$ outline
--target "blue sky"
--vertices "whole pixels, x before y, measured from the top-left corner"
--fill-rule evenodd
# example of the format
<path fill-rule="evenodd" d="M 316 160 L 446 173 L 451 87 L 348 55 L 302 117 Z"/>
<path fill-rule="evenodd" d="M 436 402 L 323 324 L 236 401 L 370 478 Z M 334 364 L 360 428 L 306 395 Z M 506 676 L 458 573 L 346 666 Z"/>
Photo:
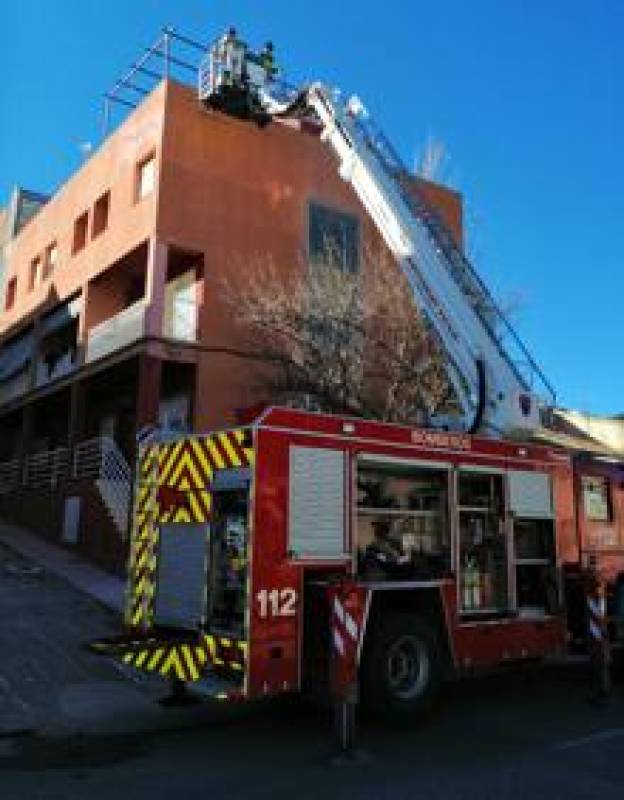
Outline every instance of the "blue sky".
<path fill-rule="evenodd" d="M 624 413 L 624 377 L 621 324 L 624 299 L 624 105 L 621 98 L 624 81 L 624 2 L 617 0 L 449 0 L 443 3 L 388 0 L 237 2 L 195 2 L 191 0 L 116 0 L 95 4 L 65 0 L 53 3 L 22 0 L 4 6 L 0 43 L 5 61 L 0 88 L 0 204 L 15 184 L 52 192 L 80 163 L 80 142 L 97 142 L 101 124 L 101 95 L 166 23 L 207 40 L 232 23 L 251 44 L 273 39 L 278 57 L 292 80 L 318 78 L 359 94 L 408 162 L 412 162 L 428 137 L 444 141 L 447 153 L 442 175 L 464 194 L 471 252 L 482 275 L 504 305 L 514 306 L 513 321 L 558 390 L 561 404 L 598 413 Z"/>

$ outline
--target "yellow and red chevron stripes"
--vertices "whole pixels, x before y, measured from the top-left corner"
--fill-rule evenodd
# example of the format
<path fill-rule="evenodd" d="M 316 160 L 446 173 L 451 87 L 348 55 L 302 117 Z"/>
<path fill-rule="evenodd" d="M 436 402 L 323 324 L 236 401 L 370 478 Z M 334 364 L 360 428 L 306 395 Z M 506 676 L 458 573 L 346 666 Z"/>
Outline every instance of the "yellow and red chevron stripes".
<path fill-rule="evenodd" d="M 133 628 L 149 628 L 153 623 L 153 613 L 159 532 L 159 525 L 170 523 L 209 523 L 212 505 L 211 488 L 216 470 L 252 467 L 254 460 L 254 451 L 248 440 L 249 430 L 238 429 L 201 436 L 184 436 L 168 442 L 151 442 L 140 447 L 139 451 L 127 598 L 125 620 Z"/>
<path fill-rule="evenodd" d="M 191 682 L 199 680 L 203 671 L 210 666 L 214 666 L 243 675 L 247 656 L 247 643 L 206 633 L 187 641 L 170 642 L 156 638 L 121 641 L 117 643 L 104 641 L 93 643 L 92 648 L 98 652 L 115 655 L 124 663 L 145 672 L 158 674 L 165 678 L 175 678 L 187 682 Z"/>
<path fill-rule="evenodd" d="M 139 452 L 134 512 L 125 617 L 126 624 L 136 628 L 141 627 L 147 628 L 152 624 L 153 616 L 154 582 L 156 567 L 156 551 L 158 543 L 157 509 L 157 445 L 151 444 L 140 448 Z"/>
<path fill-rule="evenodd" d="M 170 522 L 203 523 L 210 519 L 212 501 L 210 489 L 216 470 L 249 467 L 253 462 L 253 449 L 245 445 L 246 432 L 242 429 L 212 434 L 205 437 L 188 437 L 158 445 L 158 521 L 162 523 Z"/>
<path fill-rule="evenodd" d="M 253 449 L 244 444 L 246 433 L 243 429 L 212 434 L 205 437 L 189 437 L 160 445 L 158 452 L 159 473 L 158 484 L 183 489 L 210 489 L 215 470 L 249 467 L 253 462 Z"/>

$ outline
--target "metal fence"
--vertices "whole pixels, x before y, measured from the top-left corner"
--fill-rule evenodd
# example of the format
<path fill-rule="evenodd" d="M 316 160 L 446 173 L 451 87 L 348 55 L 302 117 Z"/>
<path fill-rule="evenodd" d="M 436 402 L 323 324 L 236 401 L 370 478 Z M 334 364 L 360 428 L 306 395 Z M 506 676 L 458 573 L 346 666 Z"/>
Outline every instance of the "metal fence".
<path fill-rule="evenodd" d="M 113 439 L 106 437 L 97 437 L 78 444 L 72 451 L 65 446 L 0 463 L 0 495 L 8 495 L 22 488 L 54 490 L 66 480 L 85 480 L 91 482 L 98 491 L 105 507 L 122 536 L 127 534 L 132 488 L 132 471 Z"/>

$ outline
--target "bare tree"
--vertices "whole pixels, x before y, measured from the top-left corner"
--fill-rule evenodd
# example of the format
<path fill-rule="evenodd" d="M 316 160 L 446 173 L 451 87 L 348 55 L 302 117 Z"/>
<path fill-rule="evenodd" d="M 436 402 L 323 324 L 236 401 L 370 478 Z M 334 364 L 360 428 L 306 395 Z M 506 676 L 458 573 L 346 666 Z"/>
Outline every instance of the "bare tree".
<path fill-rule="evenodd" d="M 328 257 L 327 263 L 302 267 L 287 280 L 271 261 L 260 261 L 246 272 L 246 281 L 242 288 L 229 281 L 219 287 L 222 297 L 248 333 L 246 355 L 272 366 L 265 374 L 261 388 L 275 402 L 336 413 L 352 414 L 389 421 L 423 423 L 443 405 L 448 410 L 450 391 L 442 356 L 423 318 L 414 304 L 408 284 L 393 262 L 368 256 L 360 272 L 352 274 L 337 268 Z"/>

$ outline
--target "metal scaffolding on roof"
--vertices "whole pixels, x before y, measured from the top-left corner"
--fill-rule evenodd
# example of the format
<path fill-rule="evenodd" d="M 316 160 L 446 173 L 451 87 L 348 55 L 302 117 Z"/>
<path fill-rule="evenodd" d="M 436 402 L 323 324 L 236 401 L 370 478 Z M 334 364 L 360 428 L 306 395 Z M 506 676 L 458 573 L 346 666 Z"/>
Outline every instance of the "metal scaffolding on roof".
<path fill-rule="evenodd" d="M 108 135 L 112 122 L 112 112 L 114 107 L 135 109 L 142 98 L 150 93 L 162 79 L 172 78 L 195 86 L 200 60 L 209 49 L 208 45 L 178 32 L 170 26 L 166 26 L 153 44 L 145 49 L 141 56 L 133 62 L 129 70 L 116 81 L 112 88 L 103 94 L 103 136 Z"/>

